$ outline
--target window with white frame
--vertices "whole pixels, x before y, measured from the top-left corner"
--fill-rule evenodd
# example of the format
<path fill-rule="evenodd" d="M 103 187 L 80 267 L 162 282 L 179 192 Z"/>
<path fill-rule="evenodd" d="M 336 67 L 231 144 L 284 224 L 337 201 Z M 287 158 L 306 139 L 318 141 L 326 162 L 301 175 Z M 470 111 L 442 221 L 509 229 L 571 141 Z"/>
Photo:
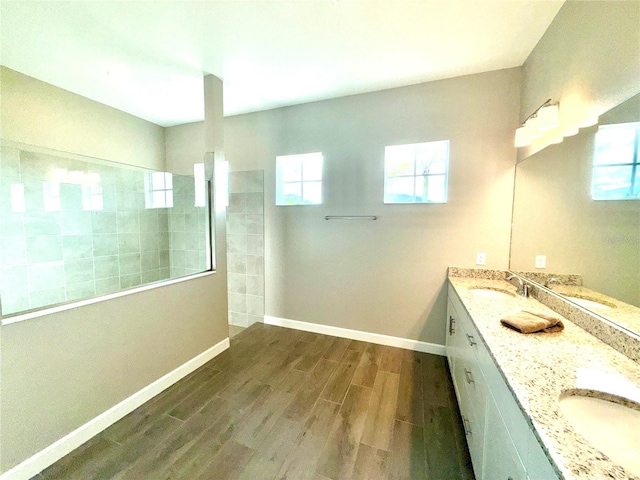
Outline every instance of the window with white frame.
<path fill-rule="evenodd" d="M 322 179 L 323 157 L 321 152 L 315 153 L 281 156 L 276 157 L 276 205 L 316 205 L 322 203 Z"/>
<path fill-rule="evenodd" d="M 640 199 L 640 159 L 639 155 L 640 133 L 640 122 L 600 126 L 595 136 L 595 145 L 591 186 L 592 198 L 596 200 L 619 200 Z"/>
<path fill-rule="evenodd" d="M 447 199 L 448 170 L 449 158 L 449 140 L 429 142 L 385 147 L 384 203 L 389 204 L 414 203 L 446 203 Z"/>
<path fill-rule="evenodd" d="M 153 172 L 145 174 L 145 208 L 149 209 L 156 208 L 173 208 L 173 183 L 172 174 L 167 172 Z"/>

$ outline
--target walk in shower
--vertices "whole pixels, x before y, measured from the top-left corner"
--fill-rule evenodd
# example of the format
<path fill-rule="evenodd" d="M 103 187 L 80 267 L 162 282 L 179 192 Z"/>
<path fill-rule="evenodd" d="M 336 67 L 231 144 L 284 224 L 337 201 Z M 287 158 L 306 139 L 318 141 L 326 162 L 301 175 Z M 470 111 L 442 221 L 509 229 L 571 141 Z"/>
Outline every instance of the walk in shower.
<path fill-rule="evenodd" d="M 135 167 L 78 155 L 59 152 L 7 142 L 0 144 L 0 305 L 3 318 L 46 307 L 118 292 L 132 288 L 207 271 L 213 269 L 210 197 L 212 165 L 196 165 L 194 176 L 185 176 Z"/>
<path fill-rule="evenodd" d="M 227 211 L 228 279 L 228 305 L 229 325 L 247 327 L 255 323 L 264 321 L 265 270 L 264 263 L 264 170 L 254 170 L 252 171 L 238 171 L 230 173 L 229 205 Z"/>

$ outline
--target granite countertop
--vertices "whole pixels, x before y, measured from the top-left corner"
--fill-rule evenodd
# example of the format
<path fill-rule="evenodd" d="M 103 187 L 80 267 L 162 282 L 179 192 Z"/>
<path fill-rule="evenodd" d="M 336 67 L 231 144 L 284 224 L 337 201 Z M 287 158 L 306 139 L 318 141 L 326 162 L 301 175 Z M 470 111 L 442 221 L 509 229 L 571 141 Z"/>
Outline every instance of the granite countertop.
<path fill-rule="evenodd" d="M 640 480 L 612 461 L 577 433 L 560 412 L 559 399 L 564 391 L 577 388 L 601 391 L 640 402 L 640 365 L 534 299 L 516 296 L 498 300 L 481 297 L 471 292 L 469 288 L 484 287 L 515 292 L 516 288 L 506 280 L 448 276 L 449 280 L 475 324 L 494 360 L 550 459 L 565 479 L 597 479 L 604 478 Z M 563 332 L 524 335 L 500 325 L 500 318 L 522 310 L 530 310 L 562 318 L 565 328 Z M 495 277 L 505 276 L 503 271 Z"/>
<path fill-rule="evenodd" d="M 620 325 L 628 329 L 636 332 L 640 332 L 640 308 L 604 294 L 587 288 L 583 286 L 559 285 L 554 284 L 549 287 L 552 291 L 564 296 L 570 296 L 595 301 L 609 307 L 605 309 L 596 307 L 587 308 L 587 309 Z"/>

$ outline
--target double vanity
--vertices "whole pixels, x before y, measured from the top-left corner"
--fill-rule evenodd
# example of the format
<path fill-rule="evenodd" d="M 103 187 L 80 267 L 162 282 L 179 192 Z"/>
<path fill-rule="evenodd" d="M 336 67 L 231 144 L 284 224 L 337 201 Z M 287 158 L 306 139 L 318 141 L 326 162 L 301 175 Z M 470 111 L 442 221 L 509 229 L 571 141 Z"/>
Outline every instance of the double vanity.
<path fill-rule="evenodd" d="M 447 355 L 475 474 L 477 480 L 628 479 L 640 479 L 640 365 L 636 362 L 536 299 L 545 295 L 523 296 L 517 285 L 506 280 L 509 272 L 450 268 L 449 276 L 446 343 Z M 562 332 L 523 334 L 502 325 L 499 320 L 524 310 L 561 318 L 565 328 Z M 533 294 L 540 287 L 532 283 Z"/>

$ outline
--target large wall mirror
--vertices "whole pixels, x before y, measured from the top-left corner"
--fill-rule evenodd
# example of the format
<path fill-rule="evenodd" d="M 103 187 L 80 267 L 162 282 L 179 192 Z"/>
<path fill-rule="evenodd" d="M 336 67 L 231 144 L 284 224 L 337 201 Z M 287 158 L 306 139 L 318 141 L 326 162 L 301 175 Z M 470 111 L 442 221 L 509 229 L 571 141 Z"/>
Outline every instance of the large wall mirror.
<path fill-rule="evenodd" d="M 510 261 L 510 269 L 537 283 L 544 285 L 573 302 L 619 325 L 640 335 L 640 163 L 640 93 L 600 117 L 599 125 L 581 130 L 578 135 L 566 138 L 561 144 L 552 145 L 520 162 L 516 168 L 513 221 Z M 536 268 L 536 256 L 545 256 L 546 268 Z"/>

